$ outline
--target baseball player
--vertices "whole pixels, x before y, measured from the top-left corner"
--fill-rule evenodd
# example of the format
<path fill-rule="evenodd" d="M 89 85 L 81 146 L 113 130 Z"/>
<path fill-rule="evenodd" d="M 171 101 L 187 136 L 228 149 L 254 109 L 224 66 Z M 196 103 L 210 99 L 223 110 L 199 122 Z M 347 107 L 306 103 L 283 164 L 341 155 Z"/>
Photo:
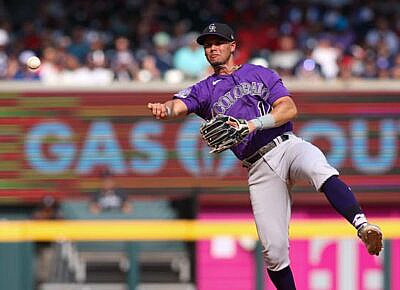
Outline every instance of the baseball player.
<path fill-rule="evenodd" d="M 227 24 L 213 23 L 206 27 L 196 41 L 204 47 L 206 58 L 214 70 L 214 74 L 175 95 L 172 100 L 162 103 L 149 103 L 148 108 L 156 119 L 167 119 L 179 117 L 194 113 L 208 121 L 201 127 L 201 133 L 208 145 L 212 147 L 211 152 L 221 152 L 229 147 L 248 170 L 248 179 L 251 202 L 259 237 L 263 247 L 263 254 L 269 276 L 277 289 L 295 289 L 294 279 L 290 268 L 288 230 L 291 212 L 291 200 L 290 191 L 296 180 L 307 179 L 316 190 L 324 193 L 332 206 L 357 229 L 357 233 L 371 255 L 379 255 L 382 248 L 382 233 L 379 227 L 369 223 L 350 188 L 340 180 L 338 171 L 329 164 L 323 154 L 317 147 L 293 134 L 292 120 L 297 116 L 297 108 L 281 79 L 274 71 L 260 66 L 248 64 L 236 65 L 233 58 L 236 47 L 234 32 Z"/>

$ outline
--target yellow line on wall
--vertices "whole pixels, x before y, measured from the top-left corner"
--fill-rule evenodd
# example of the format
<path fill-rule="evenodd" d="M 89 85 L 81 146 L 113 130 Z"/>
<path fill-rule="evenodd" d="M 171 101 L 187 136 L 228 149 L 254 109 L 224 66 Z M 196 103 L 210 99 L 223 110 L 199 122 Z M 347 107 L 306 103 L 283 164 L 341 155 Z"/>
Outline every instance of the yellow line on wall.
<path fill-rule="evenodd" d="M 27 241 L 48 241 L 71 240 L 100 241 L 125 240 L 135 240 L 139 241 L 148 240 L 156 241 L 171 240 L 182 240 L 191 241 L 211 238 L 224 235 L 236 238 L 244 237 L 257 238 L 256 229 L 253 220 L 220 220 L 216 221 L 204 220 L 141 220 L 129 221 L 125 220 L 67 221 L 32 221 L 0 221 L 0 242 Z M 291 239 L 324 238 L 352 238 L 356 237 L 354 228 L 343 220 L 292 220 L 290 231 Z M 384 233 L 384 238 L 400 238 L 400 219 L 377 219 L 372 221 L 380 225 Z"/>

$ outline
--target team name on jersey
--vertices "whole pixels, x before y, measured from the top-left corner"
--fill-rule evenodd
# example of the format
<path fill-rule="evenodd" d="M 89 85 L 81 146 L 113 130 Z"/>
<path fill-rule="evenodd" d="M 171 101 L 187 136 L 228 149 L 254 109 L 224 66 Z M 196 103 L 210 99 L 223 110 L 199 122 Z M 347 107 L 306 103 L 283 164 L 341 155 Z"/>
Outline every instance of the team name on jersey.
<path fill-rule="evenodd" d="M 259 96 L 265 100 L 269 97 L 269 88 L 262 83 L 254 82 L 250 83 L 244 82 L 235 86 L 229 91 L 217 99 L 219 100 L 215 102 L 212 107 L 212 112 L 213 116 L 220 114 L 224 114 L 236 101 L 246 95 Z"/>

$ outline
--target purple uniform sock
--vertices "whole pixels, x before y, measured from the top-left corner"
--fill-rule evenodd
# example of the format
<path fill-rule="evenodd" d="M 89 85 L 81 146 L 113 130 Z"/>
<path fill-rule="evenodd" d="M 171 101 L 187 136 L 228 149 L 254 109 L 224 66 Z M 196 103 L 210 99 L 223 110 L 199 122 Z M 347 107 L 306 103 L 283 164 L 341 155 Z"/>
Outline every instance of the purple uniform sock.
<path fill-rule="evenodd" d="M 292 272 L 290 268 L 290 266 L 287 267 L 279 271 L 274 271 L 268 270 L 268 274 L 273 283 L 278 290 L 294 290 L 296 289 L 294 280 Z"/>
<path fill-rule="evenodd" d="M 354 227 L 358 229 L 361 225 L 367 222 L 367 221 L 363 212 L 353 193 L 349 187 L 336 176 L 332 176 L 328 178 L 321 188 L 321 191 L 324 192 L 331 205 L 335 208 L 335 210 L 348 220 Z"/>

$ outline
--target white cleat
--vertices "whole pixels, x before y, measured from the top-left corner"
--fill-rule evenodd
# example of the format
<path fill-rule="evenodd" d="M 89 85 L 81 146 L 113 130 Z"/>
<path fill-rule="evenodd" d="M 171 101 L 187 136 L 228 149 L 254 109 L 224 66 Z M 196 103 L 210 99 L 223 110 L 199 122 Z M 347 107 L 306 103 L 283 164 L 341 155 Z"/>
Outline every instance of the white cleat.
<path fill-rule="evenodd" d="M 359 228 L 357 233 L 359 238 L 363 241 L 369 253 L 369 254 L 378 256 L 383 247 L 382 240 L 382 232 L 380 228 L 376 225 L 366 223 Z"/>

